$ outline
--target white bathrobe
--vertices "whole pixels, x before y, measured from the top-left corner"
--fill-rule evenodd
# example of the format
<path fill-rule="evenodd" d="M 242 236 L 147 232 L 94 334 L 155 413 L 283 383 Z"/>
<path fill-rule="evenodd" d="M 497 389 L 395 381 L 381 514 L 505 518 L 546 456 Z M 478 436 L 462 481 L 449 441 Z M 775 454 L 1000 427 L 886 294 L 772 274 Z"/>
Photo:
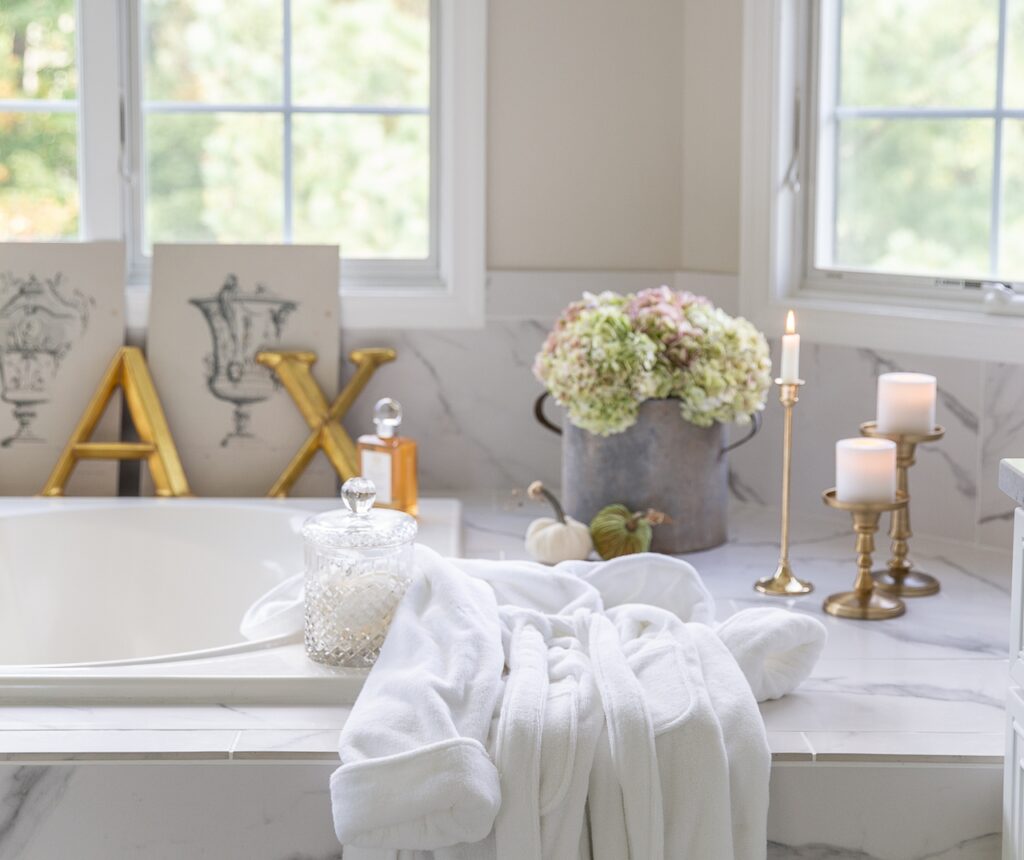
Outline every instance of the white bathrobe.
<path fill-rule="evenodd" d="M 713 600 L 690 564 L 660 555 L 629 556 L 602 564 L 568 563 L 552 569 L 526 562 L 448 561 L 418 546 L 418 575 L 398 608 L 386 642 L 340 737 L 341 766 L 330 779 L 334 821 L 347 860 L 573 860 L 592 857 L 596 860 L 754 860 L 765 856 L 770 755 L 755 698 L 777 697 L 792 689 L 809 673 L 824 643 L 824 627 L 812 618 L 775 609 L 741 611 L 715 632 Z"/>

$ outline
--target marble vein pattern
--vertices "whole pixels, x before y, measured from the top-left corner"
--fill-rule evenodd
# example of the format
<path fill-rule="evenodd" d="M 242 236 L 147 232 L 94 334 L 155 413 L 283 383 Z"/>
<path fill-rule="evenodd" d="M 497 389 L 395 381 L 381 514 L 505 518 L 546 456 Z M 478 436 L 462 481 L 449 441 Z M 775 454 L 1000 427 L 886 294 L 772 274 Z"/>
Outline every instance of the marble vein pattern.
<path fill-rule="evenodd" d="M 915 371 L 934 374 L 939 382 L 937 422 L 947 429 L 944 439 L 933 445 L 919 447 L 917 462 L 910 475 L 913 525 L 918 534 L 932 534 L 972 542 L 976 537 L 979 444 L 982 406 L 981 363 L 937 357 L 921 357 L 845 347 L 808 344 L 801 351 L 801 375 L 806 381 L 794 412 L 794 458 L 792 510 L 816 515 L 821 509 L 821 492 L 834 484 L 834 444 L 837 439 L 859 435 L 860 423 L 875 418 L 877 375 L 894 371 Z M 733 495 L 740 500 L 778 505 L 781 481 L 782 410 L 775 389 L 769 395 L 764 428 L 758 438 L 730 454 Z M 778 354 L 778 342 L 772 342 L 773 356 Z"/>
<path fill-rule="evenodd" d="M 41 827 L 48 817 L 61 803 L 71 777 L 71 770 L 67 768 L 21 766 L 0 770 L 0 857 L 20 857 L 37 829 Z"/>
<path fill-rule="evenodd" d="M 835 763 L 809 766 L 796 764 L 773 768 L 769 817 L 769 858 L 873 860 L 997 860 L 1001 857 L 1001 815 L 1002 769 L 998 766 L 968 768 L 950 763 L 896 768 Z"/>
<path fill-rule="evenodd" d="M 834 482 L 834 441 L 858 433 L 859 424 L 874 417 L 877 374 L 898 370 L 933 373 L 939 380 L 937 419 L 947 430 L 942 442 L 921 447 L 911 478 L 914 531 L 993 546 L 1007 546 L 1012 507 L 995 486 L 999 458 L 1024 454 L 1024 373 L 1016 366 L 887 352 L 804 342 L 800 367 L 806 382 L 795 415 L 793 510 L 812 514 L 820 507 L 820 492 Z M 553 320 L 547 317 L 533 318 L 491 318 L 484 329 L 465 331 L 361 331 L 347 334 L 344 347 L 392 346 L 400 353 L 397 362 L 378 371 L 345 420 L 352 435 L 371 431 L 372 404 L 381 396 L 395 396 L 406 408 L 406 431 L 420 442 L 421 486 L 432 492 L 508 492 L 538 478 L 555 487 L 560 483 L 560 441 L 534 421 L 531 404 L 542 389 L 530 373 L 533 359 Z M 772 506 L 779 502 L 781 461 L 781 410 L 774 390 L 769 393 L 765 427 L 757 438 L 731 455 L 730 488 L 736 500 Z M 553 420 L 560 420 L 560 410 L 548 403 Z"/>
<path fill-rule="evenodd" d="M 999 460 L 1024 456 L 1024 370 L 1019 365 L 989 364 L 985 366 L 984 389 L 983 433 L 980 458 L 981 488 L 978 516 L 978 539 L 987 544 L 1008 546 L 1011 540 L 1014 503 L 1001 492 L 998 486 Z"/>
<path fill-rule="evenodd" d="M 354 406 L 345 423 L 351 434 L 372 432 L 372 406 L 379 397 L 390 396 L 401 401 L 405 417 L 403 431 L 418 440 L 421 485 L 437 493 L 455 490 L 497 488 L 506 492 L 539 479 L 556 486 L 560 479 L 560 439 L 540 426 L 532 416 L 533 401 L 542 390 L 531 372 L 533 359 L 547 332 L 548 322 L 533 320 L 491 321 L 484 330 L 449 332 L 357 332 L 346 339 L 345 350 L 369 346 L 391 346 L 399 352 L 397 362 L 380 368 Z"/>
<path fill-rule="evenodd" d="M 870 854 L 857 849 L 827 844 L 786 845 L 775 842 L 769 842 L 767 860 L 883 860 L 883 856 Z M 998 860 L 1001 856 L 1001 833 L 990 833 L 960 841 L 943 850 L 926 854 L 908 855 L 907 860 Z"/>
<path fill-rule="evenodd" d="M 7 860 L 53 860 L 72 856 L 81 860 L 213 858 L 243 858 L 257 860 L 341 860 L 331 821 L 328 780 L 334 764 L 293 764 L 285 767 L 251 762 L 243 767 L 225 767 L 218 764 L 99 766 L 0 767 L 0 856 Z"/>

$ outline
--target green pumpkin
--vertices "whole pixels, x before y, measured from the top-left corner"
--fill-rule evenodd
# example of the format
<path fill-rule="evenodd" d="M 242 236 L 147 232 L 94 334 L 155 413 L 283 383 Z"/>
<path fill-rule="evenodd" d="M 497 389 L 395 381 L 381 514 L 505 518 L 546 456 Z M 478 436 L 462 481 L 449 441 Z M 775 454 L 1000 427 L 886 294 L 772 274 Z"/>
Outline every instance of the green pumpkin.
<path fill-rule="evenodd" d="M 605 560 L 624 555 L 647 552 L 650 548 L 653 535 L 653 527 L 666 521 L 665 515 L 652 509 L 642 512 L 632 512 L 623 504 L 612 504 L 600 510 L 590 523 L 590 530 L 594 545 L 599 555 Z"/>

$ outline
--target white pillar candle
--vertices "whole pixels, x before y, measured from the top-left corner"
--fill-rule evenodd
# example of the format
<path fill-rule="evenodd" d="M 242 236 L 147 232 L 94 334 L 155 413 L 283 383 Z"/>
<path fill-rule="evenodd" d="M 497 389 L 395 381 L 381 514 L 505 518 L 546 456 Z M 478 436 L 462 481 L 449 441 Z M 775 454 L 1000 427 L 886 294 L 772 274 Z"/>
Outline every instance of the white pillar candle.
<path fill-rule="evenodd" d="M 878 377 L 877 402 L 877 431 L 883 433 L 927 434 L 932 432 L 935 426 L 936 394 L 936 378 L 928 374 L 897 372 L 883 374 Z"/>
<path fill-rule="evenodd" d="M 796 333 L 794 312 L 790 310 L 787 315 L 785 333 L 782 338 L 782 346 L 779 378 L 785 383 L 793 383 L 799 381 L 799 361 L 800 335 Z"/>
<path fill-rule="evenodd" d="M 896 488 L 896 444 L 890 440 L 861 437 L 839 440 L 836 444 L 836 499 L 846 502 L 890 502 L 895 500 Z"/>

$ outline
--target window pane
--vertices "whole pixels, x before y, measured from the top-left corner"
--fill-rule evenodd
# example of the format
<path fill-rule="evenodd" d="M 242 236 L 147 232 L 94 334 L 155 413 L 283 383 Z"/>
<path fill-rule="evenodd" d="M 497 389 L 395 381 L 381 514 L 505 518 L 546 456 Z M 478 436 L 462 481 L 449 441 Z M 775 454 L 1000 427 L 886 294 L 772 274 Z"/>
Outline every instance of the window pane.
<path fill-rule="evenodd" d="M 840 104 L 851 106 L 899 106 L 994 107 L 995 97 L 999 12 L 999 0 L 855 0 L 842 3 L 841 40 Z"/>
<path fill-rule="evenodd" d="M 276 114 L 155 114 L 145 118 L 145 138 L 147 199 L 146 216 L 146 247 L 153 242 L 220 241 L 227 242 L 280 242 L 283 234 L 282 165 L 282 117 Z"/>
<path fill-rule="evenodd" d="M 1000 260 L 998 277 L 1024 282 L 1024 122 L 1017 120 L 1005 120 L 1003 130 L 1003 183 L 1002 212 L 1003 220 L 1000 238 Z"/>
<path fill-rule="evenodd" d="M 74 238 L 78 231 L 79 201 L 76 149 L 77 121 L 74 113 L 0 113 L 0 240 Z"/>
<path fill-rule="evenodd" d="M 1004 102 L 1007 107 L 1016 108 L 1024 107 L 1024 0 L 1008 0 L 1007 7 L 1006 64 L 1004 76 Z"/>
<path fill-rule="evenodd" d="M 294 117 L 294 239 L 298 242 L 340 243 L 343 258 L 426 258 L 429 254 L 429 165 L 430 145 L 429 118 L 422 116 L 300 115 Z"/>
<path fill-rule="evenodd" d="M 142 40 L 144 59 L 144 99 L 152 101 L 176 101 L 227 104 L 280 103 L 282 96 L 283 14 L 281 0 L 142 0 Z"/>
<path fill-rule="evenodd" d="M 76 99 L 75 39 L 74 0 L 3 0 L 0 6 L 0 99 Z"/>
<path fill-rule="evenodd" d="M 430 0 L 303 0 L 292 4 L 294 48 L 292 54 L 294 100 L 297 104 L 345 106 L 350 105 L 390 105 L 425 106 L 429 104 L 430 79 Z"/>
<path fill-rule="evenodd" d="M 991 120 L 945 120 L 903 119 L 899 120 L 848 120 L 841 123 L 838 155 L 835 263 L 851 267 L 877 268 L 895 272 L 928 272 L 965 275 L 988 272 L 993 125 Z"/>

